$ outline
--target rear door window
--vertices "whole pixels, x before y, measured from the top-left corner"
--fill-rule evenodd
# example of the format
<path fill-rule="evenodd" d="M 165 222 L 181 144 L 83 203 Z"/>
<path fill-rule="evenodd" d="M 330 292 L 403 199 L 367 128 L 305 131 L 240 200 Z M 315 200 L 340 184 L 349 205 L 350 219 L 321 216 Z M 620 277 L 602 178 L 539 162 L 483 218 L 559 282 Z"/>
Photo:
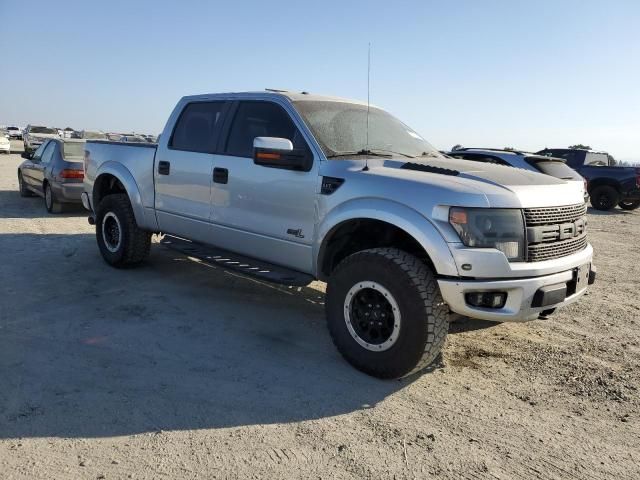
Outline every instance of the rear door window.
<path fill-rule="evenodd" d="M 294 149 L 308 149 L 306 143 L 287 112 L 280 106 L 272 102 L 254 101 L 244 101 L 239 104 L 227 139 L 226 152 L 229 155 L 243 157 L 253 157 L 253 142 L 256 137 L 275 137 L 288 139 L 293 143 Z"/>
<path fill-rule="evenodd" d="M 217 140 L 221 126 L 221 120 L 225 103 L 224 101 L 216 101 L 214 102 L 197 102 L 188 104 L 182 112 L 177 122 L 169 143 L 169 148 L 179 150 L 206 153 L 214 153 Z"/>

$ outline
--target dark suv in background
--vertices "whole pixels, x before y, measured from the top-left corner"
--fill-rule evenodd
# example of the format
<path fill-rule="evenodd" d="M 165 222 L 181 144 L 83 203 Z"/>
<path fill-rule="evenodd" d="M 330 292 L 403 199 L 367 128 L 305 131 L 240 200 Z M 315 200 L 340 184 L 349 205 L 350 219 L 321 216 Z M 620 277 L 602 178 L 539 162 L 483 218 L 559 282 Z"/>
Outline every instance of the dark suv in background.
<path fill-rule="evenodd" d="M 599 210 L 611 210 L 617 205 L 626 210 L 633 210 L 640 207 L 640 167 L 621 167 L 612 165 L 612 157 L 605 152 L 597 152 L 589 150 L 579 149 L 546 148 L 536 153 L 543 155 L 562 158 L 566 160 L 567 164 L 574 169 L 587 180 L 587 187 L 592 206 Z"/>

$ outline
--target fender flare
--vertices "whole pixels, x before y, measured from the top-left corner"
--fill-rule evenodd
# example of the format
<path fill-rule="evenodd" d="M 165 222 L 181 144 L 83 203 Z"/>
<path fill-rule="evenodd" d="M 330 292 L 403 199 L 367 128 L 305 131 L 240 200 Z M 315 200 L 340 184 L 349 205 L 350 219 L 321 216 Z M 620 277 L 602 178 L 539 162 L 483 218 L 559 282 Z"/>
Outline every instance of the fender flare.
<path fill-rule="evenodd" d="M 374 198 L 362 198 L 345 202 L 327 213 L 318 227 L 313 248 L 316 276 L 321 274 L 321 268 L 325 247 L 331 235 L 339 226 L 348 221 L 359 219 L 369 219 L 382 221 L 391 224 L 404 231 L 418 242 L 429 256 L 438 275 L 459 276 L 454 259 L 446 241 L 431 221 L 415 210 L 402 204 L 389 200 Z"/>
<path fill-rule="evenodd" d="M 92 188 L 92 201 L 93 209 L 96 210 L 96 192 L 95 188 L 98 181 L 101 176 L 106 174 L 111 175 L 117 179 L 123 186 L 129 198 L 137 225 L 141 228 L 153 231 L 158 231 L 157 222 L 155 216 L 151 218 L 145 214 L 145 210 L 139 188 L 132 174 L 123 164 L 113 161 L 107 161 L 101 165 L 96 173 Z"/>

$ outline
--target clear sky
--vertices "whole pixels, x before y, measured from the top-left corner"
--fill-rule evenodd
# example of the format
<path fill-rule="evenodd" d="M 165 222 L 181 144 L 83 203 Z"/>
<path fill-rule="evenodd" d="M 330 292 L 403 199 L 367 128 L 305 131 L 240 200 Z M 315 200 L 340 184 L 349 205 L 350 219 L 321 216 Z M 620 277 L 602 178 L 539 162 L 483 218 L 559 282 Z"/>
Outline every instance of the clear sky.
<path fill-rule="evenodd" d="M 640 0 L 493 0 L 279 1 L 75 1 L 0 0 L 0 49 L 3 53 L 0 69 L 0 124 L 44 124 L 65 127 L 158 133 L 177 99 L 186 94 L 283 88 L 365 99 L 367 42 L 372 44 L 371 101 L 400 117 L 439 149 L 457 145 L 535 149 L 581 143 L 607 150 L 618 159 L 640 160 Z"/>

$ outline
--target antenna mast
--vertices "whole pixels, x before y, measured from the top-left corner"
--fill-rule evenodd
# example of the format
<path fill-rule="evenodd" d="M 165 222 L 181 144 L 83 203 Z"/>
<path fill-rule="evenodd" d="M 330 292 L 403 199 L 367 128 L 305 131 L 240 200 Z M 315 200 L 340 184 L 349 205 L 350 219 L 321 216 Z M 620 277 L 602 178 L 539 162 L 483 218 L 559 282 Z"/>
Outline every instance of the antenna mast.
<path fill-rule="evenodd" d="M 369 41 L 368 46 L 368 54 L 367 77 L 367 104 L 366 127 L 366 146 L 365 151 L 368 152 L 369 148 L 369 124 L 370 102 L 370 76 L 371 54 L 371 44 Z M 365 155 L 365 165 L 362 171 L 368 171 L 368 159 Z"/>

